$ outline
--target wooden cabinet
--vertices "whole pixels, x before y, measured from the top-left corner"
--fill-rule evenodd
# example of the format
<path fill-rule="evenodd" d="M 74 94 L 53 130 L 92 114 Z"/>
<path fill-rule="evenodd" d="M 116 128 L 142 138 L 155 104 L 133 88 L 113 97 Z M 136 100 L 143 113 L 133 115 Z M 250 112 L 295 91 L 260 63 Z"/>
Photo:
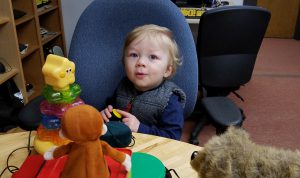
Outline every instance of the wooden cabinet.
<path fill-rule="evenodd" d="M 0 84 L 2 84 L 8 80 L 13 79 L 17 86 L 20 90 L 22 94 L 26 93 L 25 84 L 23 73 L 22 64 L 20 58 L 17 39 L 16 31 L 13 14 L 11 1 L 9 0 L 0 0 L 0 56 L 0 62 L 5 65 L 6 71 L 2 74 L 0 74 Z M 25 99 L 24 101 L 26 102 L 29 100 Z"/>
<path fill-rule="evenodd" d="M 0 58 L 5 53 L 12 56 L 5 57 L 10 65 L 16 66 L 16 71 L 15 80 L 23 95 L 25 103 L 37 96 L 41 94 L 42 89 L 44 86 L 44 82 L 42 72 L 42 67 L 44 63 L 47 52 L 44 50 L 54 46 L 58 46 L 62 48 L 63 53 L 65 53 L 65 48 L 63 27 L 61 13 L 61 7 L 60 0 L 52 0 L 37 9 L 36 0 L 0 0 L 1 4 L 1 17 L 0 23 L 2 23 L 0 31 L 1 44 L 0 53 Z M 25 15 L 14 20 L 13 15 L 13 10 L 17 10 L 25 13 Z M 22 55 L 19 51 L 19 44 L 28 45 L 27 49 Z M 34 87 L 26 93 L 26 84 L 30 84 Z M 7 30 L 5 31 L 2 26 L 9 26 Z M 16 64 L 11 64 L 14 60 Z M 11 52 L 7 52 L 8 48 Z M 12 45 L 14 49 L 11 49 Z M 3 79 L 0 80 L 7 80 Z"/>
<path fill-rule="evenodd" d="M 259 0 L 261 1 L 257 1 L 257 5 L 265 8 L 271 11 L 271 17 L 266 33 L 265 37 L 291 38 L 293 38 L 295 34 L 297 19 L 299 15 L 300 11 L 300 0 L 290 0 L 286 1 L 278 0 Z"/>
<path fill-rule="evenodd" d="M 39 24 L 36 11 L 34 0 L 11 0 L 13 7 L 13 9 L 25 12 L 25 15 L 15 20 L 16 31 L 18 44 L 28 45 L 27 51 L 20 55 L 20 58 L 22 65 L 25 82 L 25 84 L 30 84 L 34 87 L 27 92 L 24 97 L 28 100 L 40 94 L 43 84 L 43 78 L 41 70 L 43 63 L 43 57 L 41 44 L 39 38 L 40 38 L 39 31 Z"/>
<path fill-rule="evenodd" d="M 48 30 L 51 33 L 42 36 L 41 41 L 43 46 L 47 45 L 49 46 L 58 45 L 64 48 L 65 45 L 64 42 L 63 24 L 61 22 L 62 20 L 60 6 L 61 8 L 60 1 L 58 0 L 52 0 L 51 4 L 47 6 L 47 8 L 43 7 L 39 9 L 38 10 L 38 14 L 40 26 Z"/>

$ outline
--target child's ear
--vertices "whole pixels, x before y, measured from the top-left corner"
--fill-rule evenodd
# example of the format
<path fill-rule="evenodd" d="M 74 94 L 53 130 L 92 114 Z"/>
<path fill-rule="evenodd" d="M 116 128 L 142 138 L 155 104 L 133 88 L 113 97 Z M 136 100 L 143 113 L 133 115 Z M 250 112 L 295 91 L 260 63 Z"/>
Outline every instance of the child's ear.
<path fill-rule="evenodd" d="M 170 65 L 169 65 L 166 70 L 164 74 L 164 78 L 169 78 L 167 77 L 171 76 L 173 69 L 174 68 Z"/>

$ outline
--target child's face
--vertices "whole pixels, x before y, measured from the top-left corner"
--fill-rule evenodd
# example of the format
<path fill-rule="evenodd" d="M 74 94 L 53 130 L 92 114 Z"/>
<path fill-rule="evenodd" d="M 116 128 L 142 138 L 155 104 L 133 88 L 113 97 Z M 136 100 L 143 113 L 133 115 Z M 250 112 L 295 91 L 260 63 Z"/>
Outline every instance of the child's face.
<path fill-rule="evenodd" d="M 124 57 L 125 69 L 126 74 L 130 81 L 134 84 L 135 88 L 141 91 L 146 91 L 154 88 L 161 84 L 164 78 L 171 76 L 172 68 L 169 62 L 170 58 L 168 48 L 165 44 L 161 44 L 153 39 L 147 37 L 141 38 L 139 37 L 132 42 L 128 47 Z"/>

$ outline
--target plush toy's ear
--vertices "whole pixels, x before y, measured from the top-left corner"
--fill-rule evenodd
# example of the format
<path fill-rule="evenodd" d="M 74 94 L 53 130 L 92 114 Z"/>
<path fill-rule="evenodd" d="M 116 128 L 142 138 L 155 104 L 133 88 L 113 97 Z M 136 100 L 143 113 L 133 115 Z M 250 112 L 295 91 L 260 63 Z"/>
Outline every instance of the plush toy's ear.
<path fill-rule="evenodd" d="M 247 132 L 242 128 L 237 127 L 233 126 L 230 126 L 227 131 L 229 133 L 225 134 L 228 135 L 232 137 L 238 137 L 242 139 L 249 139 L 249 136 Z"/>
<path fill-rule="evenodd" d="M 103 123 L 102 135 L 104 135 L 107 131 L 108 130 L 107 126 Z"/>

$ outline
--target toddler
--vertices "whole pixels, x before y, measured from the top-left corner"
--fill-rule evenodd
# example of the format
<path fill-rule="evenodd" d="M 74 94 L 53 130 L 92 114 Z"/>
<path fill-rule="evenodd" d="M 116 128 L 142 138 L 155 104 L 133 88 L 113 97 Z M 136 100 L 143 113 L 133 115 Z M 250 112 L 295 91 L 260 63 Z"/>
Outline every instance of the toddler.
<path fill-rule="evenodd" d="M 126 76 L 119 84 L 114 94 L 112 102 L 108 107 L 101 111 L 105 121 L 108 122 L 114 107 L 123 117 L 122 121 L 134 132 L 156 135 L 179 140 L 181 136 L 184 120 L 183 110 L 186 99 L 185 93 L 175 84 L 168 80 L 175 74 L 177 67 L 181 64 L 178 47 L 172 36 L 172 32 L 167 28 L 151 24 L 138 27 L 134 29 L 127 36 L 124 44 L 123 53 L 123 60 Z"/>

